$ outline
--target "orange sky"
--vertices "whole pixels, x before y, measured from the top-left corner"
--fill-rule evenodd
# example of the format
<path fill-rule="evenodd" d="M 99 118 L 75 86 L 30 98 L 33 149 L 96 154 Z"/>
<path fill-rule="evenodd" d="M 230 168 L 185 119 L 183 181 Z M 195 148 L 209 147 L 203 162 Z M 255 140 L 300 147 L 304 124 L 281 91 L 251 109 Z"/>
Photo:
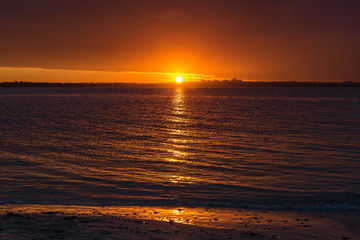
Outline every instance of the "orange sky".
<path fill-rule="evenodd" d="M 2 0 L 0 10 L 0 81 L 10 81 L 103 82 L 155 82 L 172 81 L 177 73 L 182 73 L 187 81 L 216 78 L 221 79 L 234 77 L 252 80 L 343 81 L 348 80 L 359 81 L 360 43 L 360 2 L 353 0 L 296 0 L 292 1 L 276 0 L 271 1 L 259 0 L 226 0 L 218 1 L 162 0 L 146 1 L 84 0 L 72 1 L 54 0 L 50 1 L 40 0 Z"/>

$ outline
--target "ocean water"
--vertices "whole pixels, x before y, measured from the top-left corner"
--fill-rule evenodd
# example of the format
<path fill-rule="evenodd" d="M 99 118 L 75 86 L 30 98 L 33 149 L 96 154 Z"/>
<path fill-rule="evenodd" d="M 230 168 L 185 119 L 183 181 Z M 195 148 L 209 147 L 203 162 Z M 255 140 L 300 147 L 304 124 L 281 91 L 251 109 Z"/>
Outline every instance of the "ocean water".
<path fill-rule="evenodd" d="M 250 88 L 228 89 L 128 89 L 104 88 L 0 88 L 0 203 L 14 203 L 111 206 L 141 205 L 146 206 L 179 206 L 284 209 L 360 209 L 360 88 L 322 88 Z"/>

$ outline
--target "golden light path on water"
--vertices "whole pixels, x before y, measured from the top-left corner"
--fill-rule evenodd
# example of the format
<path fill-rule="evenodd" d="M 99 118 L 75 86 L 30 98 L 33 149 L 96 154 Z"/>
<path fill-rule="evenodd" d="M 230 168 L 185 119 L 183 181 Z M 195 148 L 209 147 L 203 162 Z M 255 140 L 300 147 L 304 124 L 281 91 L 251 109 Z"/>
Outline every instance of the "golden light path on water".
<path fill-rule="evenodd" d="M 188 154 L 186 151 L 186 145 L 187 141 L 186 138 L 189 135 L 184 126 L 188 121 L 186 117 L 187 115 L 187 111 L 183 89 L 179 87 L 175 89 L 175 91 L 172 102 L 171 111 L 171 116 L 168 120 L 168 131 L 170 136 L 169 143 L 167 151 L 171 154 L 171 157 L 167 158 L 166 161 L 176 164 L 177 163 L 186 163 Z M 169 181 L 173 183 L 189 183 L 193 181 L 189 176 L 187 176 L 177 174 L 177 175 L 169 175 Z M 181 171 L 182 173 L 185 171 Z"/>

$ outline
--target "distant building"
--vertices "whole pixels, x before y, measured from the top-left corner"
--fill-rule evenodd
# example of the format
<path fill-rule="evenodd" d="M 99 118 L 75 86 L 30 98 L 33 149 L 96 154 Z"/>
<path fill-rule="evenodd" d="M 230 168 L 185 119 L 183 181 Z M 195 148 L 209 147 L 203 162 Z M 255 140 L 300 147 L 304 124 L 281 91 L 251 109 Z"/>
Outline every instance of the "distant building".
<path fill-rule="evenodd" d="M 242 79 L 240 79 L 234 78 L 229 81 L 232 83 L 241 83 L 242 81 Z"/>

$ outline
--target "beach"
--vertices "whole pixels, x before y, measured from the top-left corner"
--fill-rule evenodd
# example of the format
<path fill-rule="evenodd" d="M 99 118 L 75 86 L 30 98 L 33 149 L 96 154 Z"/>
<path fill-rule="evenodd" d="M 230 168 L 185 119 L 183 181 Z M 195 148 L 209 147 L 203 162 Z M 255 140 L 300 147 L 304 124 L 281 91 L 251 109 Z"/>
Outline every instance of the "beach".
<path fill-rule="evenodd" d="M 77 206 L 4 204 L 0 208 L 1 219 L 0 230 L 0 239 L 130 239 L 134 240 L 143 239 L 251 239 L 360 239 L 360 232 L 358 228 L 360 221 L 360 212 L 325 212 L 255 210 L 192 208 L 175 208 L 128 206 L 111 207 Z"/>

